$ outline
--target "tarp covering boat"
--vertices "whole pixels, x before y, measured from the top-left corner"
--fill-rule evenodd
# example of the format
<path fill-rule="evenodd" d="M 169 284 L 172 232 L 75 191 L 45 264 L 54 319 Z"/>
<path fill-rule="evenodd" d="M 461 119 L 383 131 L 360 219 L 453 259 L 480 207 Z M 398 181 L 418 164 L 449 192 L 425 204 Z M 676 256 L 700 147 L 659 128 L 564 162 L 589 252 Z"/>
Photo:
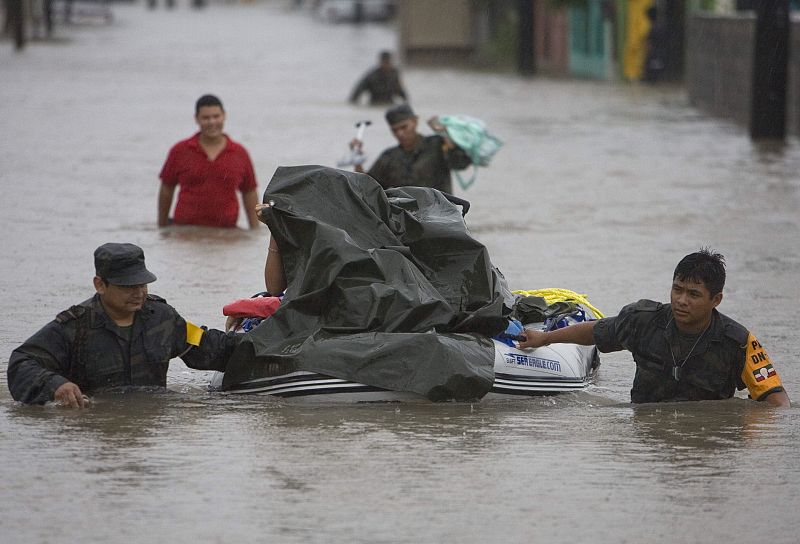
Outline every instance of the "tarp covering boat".
<path fill-rule="evenodd" d="M 414 392 L 435 401 L 482 398 L 491 388 L 494 380 L 494 346 L 489 337 L 504 331 L 514 300 L 501 274 L 493 266 L 485 247 L 469 235 L 460 208 L 437 190 L 415 187 L 396 188 L 385 191 L 370 176 L 318 166 L 278 167 L 262 199 L 271 205 L 261 216 L 279 245 L 288 282 L 285 297 L 277 312 L 246 335 L 228 365 L 221 388 L 231 391 L 237 384 L 295 370 L 309 371 L 389 390 Z"/>

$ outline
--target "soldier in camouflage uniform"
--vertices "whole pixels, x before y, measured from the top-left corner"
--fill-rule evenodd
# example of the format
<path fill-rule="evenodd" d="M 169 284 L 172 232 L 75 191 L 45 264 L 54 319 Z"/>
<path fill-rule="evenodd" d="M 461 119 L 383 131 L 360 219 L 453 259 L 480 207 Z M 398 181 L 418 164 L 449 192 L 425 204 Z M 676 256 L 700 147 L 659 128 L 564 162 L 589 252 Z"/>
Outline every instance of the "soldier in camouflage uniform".
<path fill-rule="evenodd" d="M 149 386 L 166 387 L 166 376 L 170 359 L 180 356 L 188 367 L 205 370 L 223 370 L 240 337 L 215 330 L 205 330 L 186 321 L 162 298 L 147 293 L 147 285 L 157 279 L 146 268 L 142 249 L 132 244 L 108 243 L 94 251 L 96 274 L 94 281 L 96 293 L 92 298 L 61 313 L 13 352 L 8 365 L 8 385 L 14 399 L 29 404 L 40 404 L 54 400 L 66 406 L 83 407 L 89 402 L 86 396 L 103 389 L 124 386 Z"/>
<path fill-rule="evenodd" d="M 395 96 L 408 102 L 408 96 L 401 82 L 399 72 L 393 65 L 390 51 L 382 51 L 379 56 L 379 65 L 365 74 L 352 91 L 349 99 L 351 103 L 357 103 L 361 95 L 366 91 L 369 95 L 370 105 L 382 105 L 394 103 Z"/>
<path fill-rule="evenodd" d="M 389 109 L 386 113 L 385 117 L 399 145 L 386 150 L 381 154 L 367 173 L 385 188 L 409 186 L 431 187 L 447 193 L 452 193 L 451 170 L 461 170 L 471 165 L 471 160 L 467 154 L 447 137 L 437 134 L 429 136 L 423 136 L 417 132 L 418 119 L 411 108 L 405 104 Z M 429 120 L 429 125 L 436 131 L 445 132 L 436 117 Z M 350 145 L 360 148 L 361 142 L 354 140 Z M 356 171 L 364 172 L 362 165 L 356 165 Z"/>
<path fill-rule="evenodd" d="M 733 397 L 735 390 L 747 388 L 751 398 L 778 406 L 790 406 L 790 400 L 775 369 L 761 344 L 749 330 L 715 309 L 721 301 L 725 278 L 724 257 L 707 249 L 685 256 L 675 269 L 669 305 L 644 299 L 624 307 L 617 316 L 578 324 L 548 332 L 524 331 L 525 340 L 519 343 L 519 348 L 533 348 L 554 343 L 596 344 L 600 352 L 627 350 L 631 352 L 637 366 L 630 400 L 635 403 L 692 400 L 713 400 Z"/>

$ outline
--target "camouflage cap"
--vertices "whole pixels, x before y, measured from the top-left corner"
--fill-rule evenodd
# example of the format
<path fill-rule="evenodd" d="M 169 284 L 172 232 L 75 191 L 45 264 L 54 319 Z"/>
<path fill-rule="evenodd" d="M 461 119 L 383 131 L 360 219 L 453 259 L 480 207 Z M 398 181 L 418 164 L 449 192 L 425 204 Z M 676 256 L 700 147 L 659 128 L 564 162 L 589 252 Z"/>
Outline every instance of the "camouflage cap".
<path fill-rule="evenodd" d="M 127 286 L 145 284 L 156 281 L 156 276 L 146 269 L 143 251 L 139 246 L 128 243 L 106 243 L 97 248 L 94 253 L 96 275 L 108 282 L 115 285 Z"/>
<path fill-rule="evenodd" d="M 408 104 L 401 104 L 391 108 L 386 111 L 385 116 L 387 123 L 391 126 L 411 118 L 416 118 L 416 115 L 412 109 Z"/>

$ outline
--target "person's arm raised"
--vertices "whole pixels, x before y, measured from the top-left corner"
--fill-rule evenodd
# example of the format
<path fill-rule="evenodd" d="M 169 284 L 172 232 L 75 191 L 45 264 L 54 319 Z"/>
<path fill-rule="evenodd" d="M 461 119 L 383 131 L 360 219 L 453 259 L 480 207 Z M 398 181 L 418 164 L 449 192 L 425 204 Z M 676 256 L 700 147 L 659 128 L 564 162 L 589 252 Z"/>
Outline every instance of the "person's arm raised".
<path fill-rule="evenodd" d="M 264 274 L 265 278 L 265 285 L 267 290 L 271 295 L 276 296 L 280 294 L 286 289 L 287 283 L 280 250 L 275 242 L 275 238 L 271 238 L 269 244 Z"/>
<path fill-rule="evenodd" d="M 286 289 L 287 283 L 280 250 L 276 242 L 274 237 L 271 236 L 268 248 L 264 272 L 265 286 L 269 294 L 276 297 Z M 260 215 L 262 210 L 270 207 L 270 204 L 264 203 L 255 205 L 254 210 L 257 215 Z"/>

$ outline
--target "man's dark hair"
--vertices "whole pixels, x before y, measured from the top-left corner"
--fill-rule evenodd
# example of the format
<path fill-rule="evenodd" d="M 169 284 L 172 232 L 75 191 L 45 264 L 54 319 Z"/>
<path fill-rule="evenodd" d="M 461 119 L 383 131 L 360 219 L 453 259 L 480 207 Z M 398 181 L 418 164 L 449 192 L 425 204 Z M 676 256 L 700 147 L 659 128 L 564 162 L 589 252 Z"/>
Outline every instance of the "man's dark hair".
<path fill-rule="evenodd" d="M 380 52 L 379 56 L 379 60 L 382 62 L 387 61 L 391 61 L 392 55 L 390 51 L 386 50 Z"/>
<path fill-rule="evenodd" d="M 197 100 L 195 110 L 195 114 L 197 115 L 201 107 L 217 106 L 224 111 L 224 108 L 220 99 L 214 95 L 207 94 L 202 96 Z"/>
<path fill-rule="evenodd" d="M 712 297 L 719 293 L 721 293 L 724 287 L 726 276 L 724 256 L 707 247 L 703 247 L 697 252 L 685 256 L 677 265 L 674 272 L 673 278 L 682 281 L 702 282 L 706 287 Z"/>

